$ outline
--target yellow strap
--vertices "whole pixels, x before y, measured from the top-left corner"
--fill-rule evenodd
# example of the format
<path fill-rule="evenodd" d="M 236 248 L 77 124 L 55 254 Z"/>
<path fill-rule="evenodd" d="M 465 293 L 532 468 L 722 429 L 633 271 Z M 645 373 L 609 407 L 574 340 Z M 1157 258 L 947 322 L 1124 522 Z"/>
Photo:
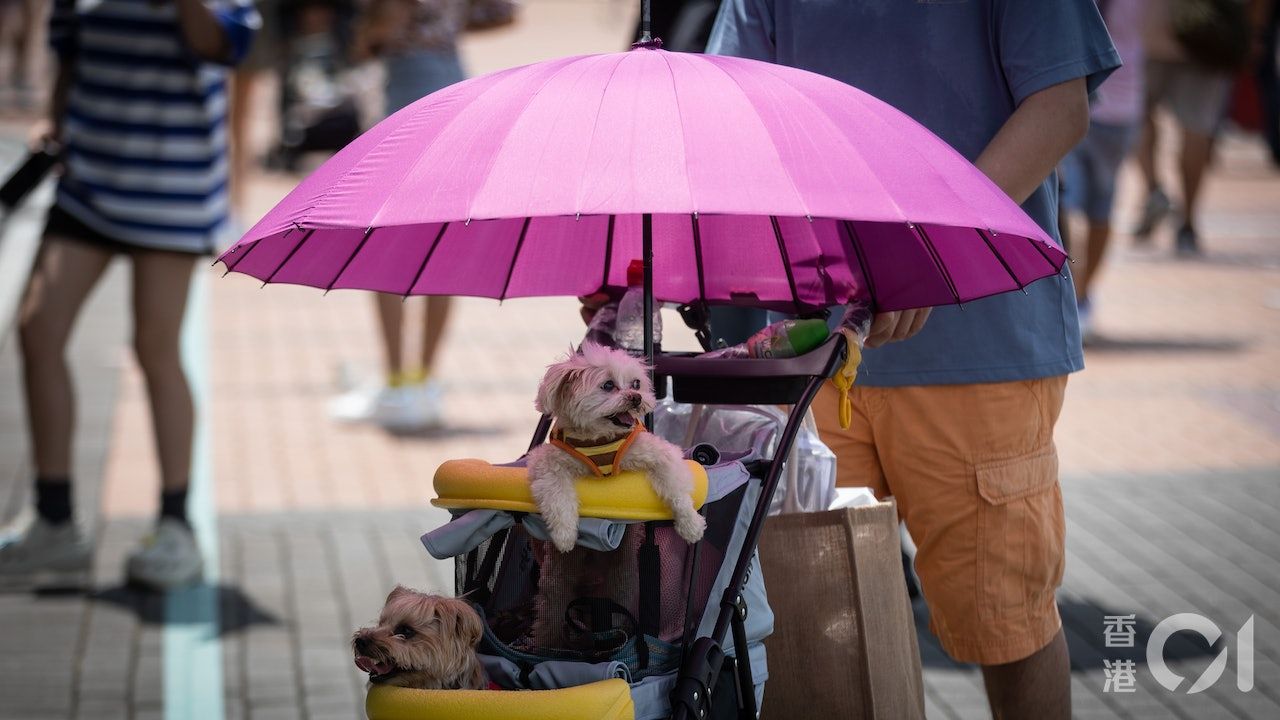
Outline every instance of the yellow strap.
<path fill-rule="evenodd" d="M 849 394 L 857 375 L 857 369 L 861 361 L 860 342 L 855 332 L 849 328 L 839 328 L 846 338 L 848 351 L 845 363 L 831 379 L 841 394 L 839 409 L 839 420 L 841 429 L 847 429 L 851 426 L 852 412 L 852 402 Z"/>

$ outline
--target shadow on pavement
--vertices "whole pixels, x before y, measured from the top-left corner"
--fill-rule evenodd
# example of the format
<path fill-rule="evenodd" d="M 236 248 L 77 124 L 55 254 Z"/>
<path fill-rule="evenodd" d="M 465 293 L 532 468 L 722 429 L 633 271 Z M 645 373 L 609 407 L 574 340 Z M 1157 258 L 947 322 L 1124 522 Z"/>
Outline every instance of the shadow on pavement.
<path fill-rule="evenodd" d="M 220 585 L 214 587 L 200 586 L 178 592 L 190 597 L 191 604 L 213 600 L 217 603 L 219 623 L 219 637 L 240 632 L 248 627 L 256 625 L 275 625 L 280 623 L 278 618 L 256 606 L 237 586 Z M 134 613 L 142 624 L 161 625 L 170 622 L 174 623 L 195 622 L 197 618 L 183 611 L 187 603 L 178 605 L 177 617 L 166 618 L 166 595 L 125 586 L 96 589 L 84 595 L 89 602 L 109 604 Z M 67 592 L 53 590 L 37 593 L 42 595 L 63 594 Z"/>
<path fill-rule="evenodd" d="M 470 437 L 496 437 L 505 435 L 509 432 L 510 428 L 486 426 L 472 426 L 446 425 L 444 426 L 436 427 L 413 431 L 401 431 L 385 430 L 389 435 L 402 440 L 439 441 Z M 534 426 L 530 424 L 530 434 Z"/>
<path fill-rule="evenodd" d="M 1129 338 L 1105 335 L 1093 337 L 1085 346 L 1089 352 L 1115 353 L 1239 353 L 1248 349 L 1248 342 L 1238 339 L 1199 339 L 1185 338 L 1175 339 L 1153 338 Z"/>
<path fill-rule="evenodd" d="M 1066 633 L 1073 672 L 1105 669 L 1105 660 L 1133 660 L 1137 666 L 1146 665 L 1147 640 L 1155 626 L 1162 618 L 1147 617 L 1134 609 L 1109 608 L 1087 601 L 1070 600 L 1059 598 L 1059 608 Z M 927 668 L 959 669 L 976 667 L 971 665 L 955 662 L 943 651 L 936 638 L 929 630 L 929 613 L 922 600 L 912 603 L 921 653 L 922 665 Z M 1195 633 L 1178 633 L 1169 638 L 1164 649 L 1164 658 L 1170 662 L 1211 656 L 1220 649 L 1217 645 L 1210 647 Z M 1107 616 L 1136 615 L 1133 625 L 1134 638 L 1133 647 L 1106 647 Z"/>

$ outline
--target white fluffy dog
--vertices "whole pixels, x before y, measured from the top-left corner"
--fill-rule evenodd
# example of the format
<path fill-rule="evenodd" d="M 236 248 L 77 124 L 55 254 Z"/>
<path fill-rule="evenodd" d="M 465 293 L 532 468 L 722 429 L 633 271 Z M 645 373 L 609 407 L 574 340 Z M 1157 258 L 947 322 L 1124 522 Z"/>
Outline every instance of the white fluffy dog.
<path fill-rule="evenodd" d="M 605 477 L 618 469 L 646 471 L 655 490 L 672 511 L 676 532 L 690 543 L 701 539 L 706 521 L 695 509 L 691 498 L 692 475 L 677 447 L 644 429 L 641 418 L 655 407 L 656 402 L 646 366 L 625 352 L 586 342 L 578 354 L 572 354 L 566 360 L 550 366 L 539 387 L 535 405 L 539 411 L 551 416 L 555 420 L 551 441 L 529 452 L 528 469 L 532 494 L 558 551 L 567 552 L 575 546 L 579 516 L 579 502 L 573 481 L 589 473 Z"/>

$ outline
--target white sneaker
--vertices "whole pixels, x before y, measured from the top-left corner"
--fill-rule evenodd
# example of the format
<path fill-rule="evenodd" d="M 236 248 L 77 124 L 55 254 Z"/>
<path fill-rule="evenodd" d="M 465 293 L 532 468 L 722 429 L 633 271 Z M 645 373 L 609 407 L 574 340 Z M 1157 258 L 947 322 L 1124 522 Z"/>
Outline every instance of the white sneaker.
<path fill-rule="evenodd" d="M 74 522 L 68 522 L 55 525 L 38 516 L 22 535 L 0 547 L 0 587 L 11 589 L 58 585 L 82 585 L 87 582 L 92 560 L 92 549 Z"/>
<path fill-rule="evenodd" d="M 363 423 L 374 416 L 374 406 L 381 391 L 377 386 L 370 387 L 354 387 L 329 401 L 329 417 L 344 423 Z"/>
<path fill-rule="evenodd" d="M 384 388 L 375 399 L 371 419 L 388 431 L 397 432 L 413 432 L 437 426 L 442 422 L 443 410 L 443 387 L 438 381 L 429 380 L 423 383 L 392 388 Z"/>
<path fill-rule="evenodd" d="M 171 518 L 161 518 L 155 532 L 143 540 L 139 548 L 132 552 L 127 559 L 125 569 L 128 582 L 160 591 L 175 589 L 198 582 L 203 575 L 203 559 L 191 530 L 186 524 Z"/>

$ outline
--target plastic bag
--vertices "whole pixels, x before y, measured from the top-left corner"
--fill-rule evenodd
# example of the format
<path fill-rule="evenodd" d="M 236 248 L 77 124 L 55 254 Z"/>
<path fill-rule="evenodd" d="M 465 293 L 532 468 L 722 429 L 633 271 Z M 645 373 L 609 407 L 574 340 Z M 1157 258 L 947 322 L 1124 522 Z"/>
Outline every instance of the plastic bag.
<path fill-rule="evenodd" d="M 654 410 L 654 432 L 678 446 L 688 448 L 700 443 L 710 444 L 718 450 L 723 460 L 737 460 L 745 463 L 773 458 L 788 415 L 782 408 L 767 405 L 693 405 L 673 402 L 669 394 Z M 835 499 L 836 456 L 819 438 L 811 411 L 804 419 L 780 477 L 779 486 L 770 504 L 769 515 L 826 510 Z"/>

